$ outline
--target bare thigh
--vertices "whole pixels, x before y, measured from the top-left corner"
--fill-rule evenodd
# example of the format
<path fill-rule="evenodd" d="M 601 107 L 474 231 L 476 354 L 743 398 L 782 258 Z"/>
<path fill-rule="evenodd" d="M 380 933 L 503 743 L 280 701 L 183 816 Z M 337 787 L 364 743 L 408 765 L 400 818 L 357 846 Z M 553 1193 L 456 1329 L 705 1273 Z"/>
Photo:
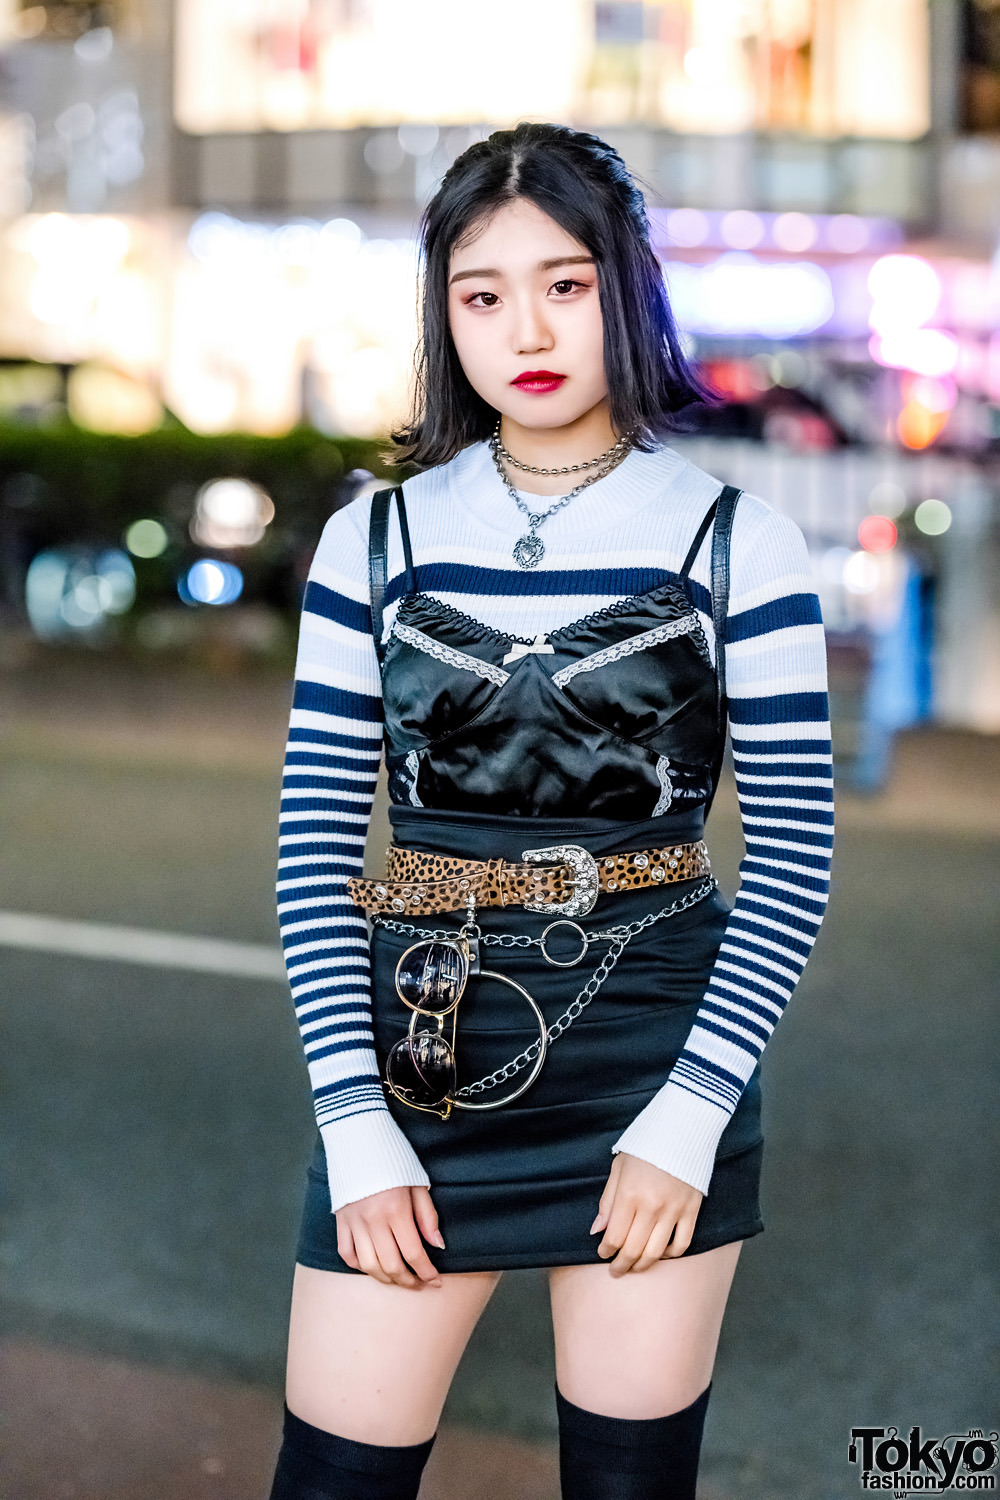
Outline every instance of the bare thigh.
<path fill-rule="evenodd" d="M 398 1447 L 423 1442 L 436 1431 L 444 1401 L 465 1346 L 501 1275 L 488 1272 L 444 1275 L 440 1289 L 429 1286 L 416 1290 L 380 1283 L 368 1275 L 318 1270 L 296 1263 L 293 1280 L 286 1376 L 286 1402 L 293 1414 L 326 1431 L 362 1442 Z"/>
<path fill-rule="evenodd" d="M 567 1400 L 587 1410 L 607 1416 L 635 1419 L 662 1417 L 690 1405 L 711 1381 L 723 1316 L 742 1242 L 736 1241 L 696 1255 L 662 1260 L 647 1270 L 613 1277 L 606 1265 L 567 1266 L 549 1272 L 555 1343 L 558 1387 Z"/>

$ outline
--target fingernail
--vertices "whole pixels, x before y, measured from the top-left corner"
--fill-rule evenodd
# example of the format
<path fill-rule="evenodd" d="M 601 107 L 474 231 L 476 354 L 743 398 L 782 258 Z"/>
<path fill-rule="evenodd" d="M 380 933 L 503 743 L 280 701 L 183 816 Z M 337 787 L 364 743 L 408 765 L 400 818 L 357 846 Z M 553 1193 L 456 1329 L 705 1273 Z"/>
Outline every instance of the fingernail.
<path fill-rule="evenodd" d="M 603 1218 L 601 1214 L 598 1214 L 595 1218 L 589 1232 L 592 1234 L 605 1227 Z"/>
<path fill-rule="evenodd" d="M 445 1249 L 445 1242 L 439 1230 L 436 1228 L 431 1237 L 431 1242 L 440 1248 Z"/>
<path fill-rule="evenodd" d="M 427 1283 L 433 1287 L 440 1288 L 443 1284 L 441 1278 L 437 1278 Z"/>

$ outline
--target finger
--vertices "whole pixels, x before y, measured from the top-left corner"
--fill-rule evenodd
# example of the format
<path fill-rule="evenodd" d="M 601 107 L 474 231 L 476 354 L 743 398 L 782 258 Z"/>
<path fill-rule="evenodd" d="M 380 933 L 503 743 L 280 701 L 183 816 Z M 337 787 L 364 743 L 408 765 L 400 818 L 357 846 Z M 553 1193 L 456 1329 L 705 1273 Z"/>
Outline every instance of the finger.
<path fill-rule="evenodd" d="M 410 1189 L 414 1219 L 423 1239 L 441 1249 L 445 1249 L 445 1242 L 439 1228 L 438 1216 L 429 1191 L 422 1187 L 415 1187 Z"/>
<path fill-rule="evenodd" d="M 597 1214 L 589 1232 L 594 1233 L 606 1227 L 610 1218 L 621 1170 L 621 1155 L 615 1155 L 599 1204 Z"/>
<path fill-rule="evenodd" d="M 611 1263 L 610 1268 L 612 1276 L 620 1276 L 630 1271 L 645 1249 L 650 1233 L 657 1221 L 651 1212 L 636 1213 L 621 1249 Z"/>
<path fill-rule="evenodd" d="M 632 1267 L 632 1272 L 641 1272 L 649 1269 L 662 1258 L 674 1226 L 674 1220 L 672 1214 L 657 1220 L 650 1232 L 646 1245 L 641 1254 Z"/>
<path fill-rule="evenodd" d="M 673 1242 L 665 1249 L 665 1258 L 675 1258 L 681 1256 L 687 1251 L 692 1239 L 697 1218 L 697 1209 L 693 1214 L 687 1213 L 680 1216 L 677 1222 Z"/>
<path fill-rule="evenodd" d="M 412 1289 L 421 1287 L 423 1283 L 413 1274 L 403 1261 L 397 1242 L 390 1226 L 386 1222 L 371 1230 L 372 1240 L 382 1269 L 390 1281 L 398 1285 Z"/>
<path fill-rule="evenodd" d="M 423 1282 L 437 1286 L 442 1284 L 440 1273 L 430 1260 L 415 1224 L 412 1220 L 392 1226 L 392 1231 L 402 1258 Z"/>
<path fill-rule="evenodd" d="M 337 1244 L 338 1252 L 342 1260 L 353 1269 L 360 1270 L 352 1232 L 348 1224 L 342 1224 L 338 1216 L 337 1221 Z"/>
<path fill-rule="evenodd" d="M 628 1235 L 635 1213 L 634 1205 L 616 1199 L 610 1214 L 609 1221 L 597 1253 L 603 1259 L 609 1259 L 621 1249 Z"/>
<path fill-rule="evenodd" d="M 382 1284 L 390 1284 L 390 1279 L 383 1269 L 371 1238 L 367 1231 L 362 1228 L 358 1228 L 352 1231 L 360 1270 Z"/>

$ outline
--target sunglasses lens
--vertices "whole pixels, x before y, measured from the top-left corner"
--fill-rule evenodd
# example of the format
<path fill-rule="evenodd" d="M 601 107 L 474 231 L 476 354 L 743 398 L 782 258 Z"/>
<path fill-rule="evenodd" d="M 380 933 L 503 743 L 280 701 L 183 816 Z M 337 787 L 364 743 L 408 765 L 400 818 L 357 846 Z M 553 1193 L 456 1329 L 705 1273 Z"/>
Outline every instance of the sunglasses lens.
<path fill-rule="evenodd" d="M 433 940 L 415 945 L 402 954 L 396 969 L 396 985 L 401 998 L 413 1007 L 435 1014 L 444 1014 L 457 1002 L 468 976 L 468 958 L 462 950 L 450 943 Z"/>
<path fill-rule="evenodd" d="M 386 1063 L 386 1076 L 394 1091 L 408 1103 L 426 1107 L 435 1107 L 442 1104 L 455 1087 L 455 1067 L 454 1056 L 448 1043 L 437 1033 L 419 1032 L 414 1035 L 405 1037 L 390 1050 Z"/>

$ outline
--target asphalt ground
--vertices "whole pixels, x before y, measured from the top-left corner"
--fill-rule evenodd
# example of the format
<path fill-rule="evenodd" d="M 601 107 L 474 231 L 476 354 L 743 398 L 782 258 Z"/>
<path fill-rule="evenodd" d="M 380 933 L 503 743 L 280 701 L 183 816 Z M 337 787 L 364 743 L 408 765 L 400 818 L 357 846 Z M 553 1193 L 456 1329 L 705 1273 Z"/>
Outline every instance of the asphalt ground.
<path fill-rule="evenodd" d="M 807 972 L 764 1055 L 764 1232 L 744 1246 L 722 1332 L 701 1462 L 704 1500 L 836 1500 L 859 1493 L 859 1468 L 847 1461 L 851 1426 L 921 1426 L 926 1438 L 997 1426 L 997 1132 L 997 745 L 983 737 L 938 733 L 907 737 L 888 794 L 869 800 L 841 796 L 833 901 Z M 287 1313 L 303 1180 L 315 1127 L 288 993 L 277 983 L 0 947 L 3 1005 L 0 1069 L 0 1378 L 6 1390 L 0 1481 L 2 1500 L 169 1500 L 263 1496 L 278 1441 Z M 272 894 L 278 778 L 288 698 L 285 682 L 142 675 L 100 665 L 35 662 L 0 675 L 0 909 L 258 943 L 276 941 Z M 543 1274 L 508 1274 L 478 1328 L 456 1379 L 425 1489 L 430 1498 L 554 1500 L 553 1374 Z M 714 860 L 731 892 L 741 843 L 731 787 L 708 828 Z"/>

